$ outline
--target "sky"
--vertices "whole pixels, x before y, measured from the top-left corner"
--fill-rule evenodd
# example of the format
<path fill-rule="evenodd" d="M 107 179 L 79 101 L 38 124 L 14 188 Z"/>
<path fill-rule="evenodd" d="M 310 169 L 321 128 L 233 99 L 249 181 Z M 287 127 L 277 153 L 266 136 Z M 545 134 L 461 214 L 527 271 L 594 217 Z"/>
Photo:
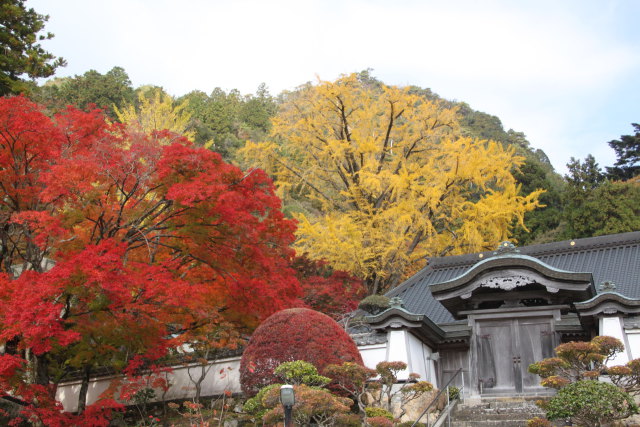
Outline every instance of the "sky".
<path fill-rule="evenodd" d="M 56 37 L 42 43 L 45 49 L 67 60 L 68 66 L 57 71 L 57 77 L 80 75 L 91 69 L 105 73 L 115 66 L 124 67 L 135 87 L 146 84 L 159 85 L 176 97 L 197 89 L 209 93 L 216 87 L 239 90 L 244 94 L 253 93 L 263 81 L 273 95 L 313 80 L 334 80 L 341 75 L 372 68 L 372 75 L 389 85 L 414 85 L 427 88 L 447 99 L 465 102 L 475 109 L 500 117 L 505 128 L 525 133 L 532 146 L 544 150 L 559 173 L 565 173 L 568 160 L 593 154 L 601 166 L 614 164 L 615 155 L 606 142 L 634 132 L 631 123 L 640 122 L 640 25 L 640 0 L 449 0 L 268 0 L 26 0 L 27 6 L 50 17 L 45 29 L 54 33 Z"/>

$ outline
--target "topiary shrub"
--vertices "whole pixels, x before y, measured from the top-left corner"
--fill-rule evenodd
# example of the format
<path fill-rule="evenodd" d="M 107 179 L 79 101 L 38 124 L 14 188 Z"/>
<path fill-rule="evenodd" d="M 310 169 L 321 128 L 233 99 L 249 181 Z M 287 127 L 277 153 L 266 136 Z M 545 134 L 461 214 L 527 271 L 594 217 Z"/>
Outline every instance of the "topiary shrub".
<path fill-rule="evenodd" d="M 277 312 L 265 320 L 254 332 L 242 356 L 240 370 L 240 380 L 243 392 L 249 396 L 253 396 L 264 386 L 278 382 L 278 378 L 274 374 L 275 368 L 282 363 L 290 361 L 303 360 L 313 364 L 322 375 L 327 365 L 348 362 L 363 364 L 361 356 L 354 342 L 339 324 L 329 317 L 316 311 L 304 308 L 294 308 Z"/>
<path fill-rule="evenodd" d="M 297 360 L 298 361 L 285 362 L 281 364 L 274 370 L 274 374 L 283 380 L 284 383 L 294 385 L 300 385 L 302 384 L 310 386 L 322 387 L 331 382 L 331 378 L 319 375 L 316 367 L 312 364 L 308 362 Z"/>
<path fill-rule="evenodd" d="M 370 295 L 362 300 L 358 305 L 358 308 L 372 315 L 378 314 L 384 311 L 390 307 L 390 300 L 388 297 L 381 295 Z"/>
<path fill-rule="evenodd" d="M 638 408 L 630 395 L 622 391 L 617 387 L 611 384 L 592 380 L 585 380 L 570 384 L 560 390 L 545 406 L 548 420 L 571 418 L 580 425 L 589 426 L 600 426 L 603 421 L 609 422 L 618 419 L 623 419 L 638 412 Z"/>

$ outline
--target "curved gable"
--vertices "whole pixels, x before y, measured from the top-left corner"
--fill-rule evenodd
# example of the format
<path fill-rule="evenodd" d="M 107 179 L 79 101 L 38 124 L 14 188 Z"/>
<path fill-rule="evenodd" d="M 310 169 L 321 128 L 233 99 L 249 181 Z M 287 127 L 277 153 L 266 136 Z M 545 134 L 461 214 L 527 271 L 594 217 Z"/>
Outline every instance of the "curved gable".
<path fill-rule="evenodd" d="M 557 269 L 535 258 L 515 253 L 493 256 L 478 263 L 461 275 L 446 282 L 430 285 L 430 290 L 434 298 L 441 303 L 458 319 L 460 311 L 482 308 L 484 304 L 498 305 L 502 301 L 503 305 L 542 304 L 564 304 L 575 301 L 582 301 L 592 297 L 596 294 L 591 273 L 565 271 Z"/>

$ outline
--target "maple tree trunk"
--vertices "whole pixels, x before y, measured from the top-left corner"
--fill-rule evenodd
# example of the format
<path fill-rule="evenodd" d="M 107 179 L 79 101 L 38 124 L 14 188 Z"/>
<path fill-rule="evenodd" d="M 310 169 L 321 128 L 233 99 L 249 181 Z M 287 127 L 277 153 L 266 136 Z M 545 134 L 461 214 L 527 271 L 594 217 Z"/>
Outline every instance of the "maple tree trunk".
<path fill-rule="evenodd" d="M 34 376 L 34 382 L 40 385 L 49 386 L 50 382 L 49 372 L 48 371 L 49 365 L 46 353 L 42 355 L 33 355 L 32 359 Z"/>
<path fill-rule="evenodd" d="M 206 376 L 207 371 L 205 366 L 203 364 L 201 367 L 201 371 L 199 379 L 195 382 L 196 392 L 195 398 L 195 402 L 198 403 L 200 402 L 201 390 L 202 384 Z"/>
<path fill-rule="evenodd" d="M 86 408 L 86 399 L 88 390 L 91 371 L 91 367 L 87 365 L 84 369 L 81 386 L 79 391 L 78 400 L 78 414 L 82 414 Z"/>

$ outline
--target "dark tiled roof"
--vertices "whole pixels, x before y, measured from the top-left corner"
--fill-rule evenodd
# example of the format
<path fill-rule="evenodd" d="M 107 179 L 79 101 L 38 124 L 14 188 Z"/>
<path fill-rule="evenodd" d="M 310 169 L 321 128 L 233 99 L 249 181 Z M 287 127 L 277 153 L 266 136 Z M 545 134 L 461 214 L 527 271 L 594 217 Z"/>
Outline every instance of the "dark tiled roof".
<path fill-rule="evenodd" d="M 551 266 L 561 270 L 592 273 L 597 291 L 601 282 L 610 281 L 616 285 L 615 291 L 629 298 L 640 298 L 640 232 L 627 233 L 527 246 L 518 248 L 521 254 L 531 256 Z M 399 297 L 403 300 L 405 308 L 412 313 L 427 314 L 434 323 L 452 322 L 454 318 L 440 303 L 433 298 L 429 289 L 429 285 L 442 283 L 454 279 L 467 271 L 478 262 L 494 256 L 494 251 L 430 259 L 426 267 L 399 286 L 388 293 L 389 297 Z"/>

